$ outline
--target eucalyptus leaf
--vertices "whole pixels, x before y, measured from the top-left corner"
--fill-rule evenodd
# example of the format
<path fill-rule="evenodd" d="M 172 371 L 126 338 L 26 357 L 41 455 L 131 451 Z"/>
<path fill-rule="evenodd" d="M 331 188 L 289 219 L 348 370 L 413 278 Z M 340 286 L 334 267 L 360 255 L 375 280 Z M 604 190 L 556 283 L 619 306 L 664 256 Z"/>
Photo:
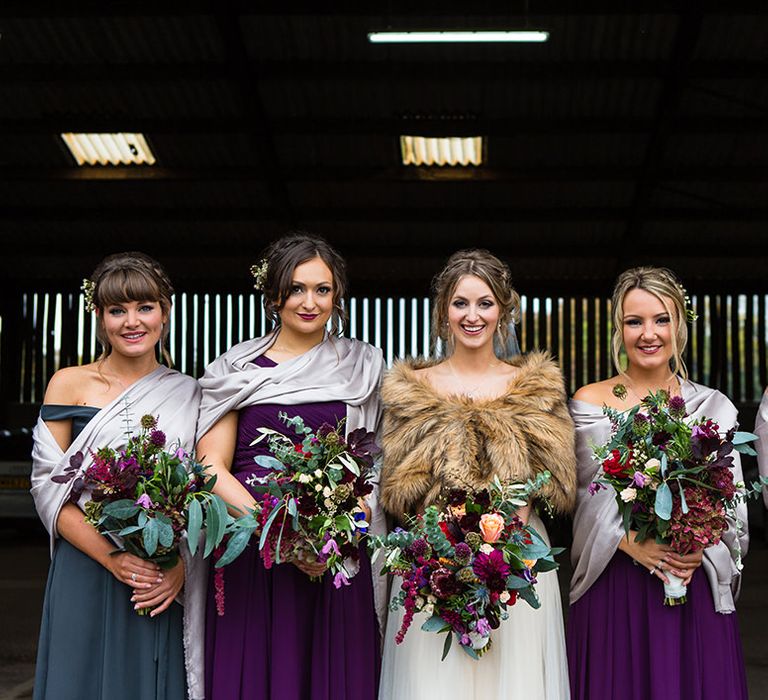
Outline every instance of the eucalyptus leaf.
<path fill-rule="evenodd" d="M 666 476 L 668 468 L 668 458 L 666 452 L 661 452 L 660 463 L 660 472 L 662 476 Z"/>
<path fill-rule="evenodd" d="M 528 587 L 519 591 L 518 592 L 519 597 L 526 601 L 532 608 L 537 609 L 541 607 L 541 603 L 537 594 L 532 588 Z"/>
<path fill-rule="evenodd" d="M 188 506 L 188 519 L 187 523 L 188 543 L 190 553 L 194 556 L 197 550 L 200 532 L 202 524 L 202 509 L 199 501 L 193 497 Z"/>
<path fill-rule="evenodd" d="M 530 586 L 530 582 L 524 579 L 519 576 L 513 574 L 508 576 L 506 580 L 506 585 L 507 589 L 520 591 Z"/>
<path fill-rule="evenodd" d="M 284 507 L 284 503 L 281 501 L 276 504 L 264 525 L 259 542 L 259 548 L 260 550 L 264 548 L 269 531 L 277 515 Z"/>
<path fill-rule="evenodd" d="M 205 518 L 206 535 L 205 539 L 204 558 L 207 558 L 212 552 L 216 545 L 215 540 L 215 533 L 217 533 L 219 528 L 218 517 L 218 510 L 209 502 L 206 509 Z"/>
<path fill-rule="evenodd" d="M 657 517 L 663 520 L 670 520 L 672 508 L 672 495 L 671 490 L 666 482 L 662 482 L 659 486 L 656 493 L 655 506 L 654 506 Z"/>
<path fill-rule="evenodd" d="M 442 656 L 441 661 L 445 660 L 451 648 L 452 643 L 453 639 L 453 635 L 450 630 L 446 635 L 446 639 L 443 648 Z"/>
<path fill-rule="evenodd" d="M 681 509 L 683 514 L 688 514 L 689 510 L 687 503 L 683 486 L 679 479 L 678 480 L 679 491 L 681 502 Z"/>
<path fill-rule="evenodd" d="M 243 551 L 247 545 L 255 529 L 256 528 L 244 528 L 237 531 L 229 540 L 225 551 L 221 558 L 216 562 L 215 567 L 220 568 L 234 561 Z"/>
<path fill-rule="evenodd" d="M 259 455 L 254 458 L 254 462 L 259 466 L 275 471 L 284 471 L 286 467 L 281 461 L 270 455 Z"/>
<path fill-rule="evenodd" d="M 129 499 L 121 499 L 104 505 L 103 510 L 104 514 L 115 518 L 124 520 L 135 516 L 142 509 Z"/>
<path fill-rule="evenodd" d="M 746 444 L 734 445 L 735 450 L 742 454 L 753 456 L 757 456 L 757 452 L 750 445 L 745 443 Z"/>
<path fill-rule="evenodd" d="M 157 550 L 158 540 L 158 524 L 156 520 L 150 518 L 143 531 L 143 542 L 145 550 L 148 556 L 153 556 Z"/>
<path fill-rule="evenodd" d="M 741 445 L 745 443 L 756 441 L 759 439 L 757 435 L 753 433 L 743 431 L 739 431 L 734 434 L 732 442 L 734 446 Z"/>
<path fill-rule="evenodd" d="M 358 464 L 346 453 L 340 453 L 337 458 L 346 468 L 356 476 L 360 476 L 360 469 Z"/>
<path fill-rule="evenodd" d="M 117 533 L 120 537 L 124 537 L 135 533 L 140 531 L 144 529 L 144 525 L 133 525 L 124 528 Z"/>
<path fill-rule="evenodd" d="M 436 615 L 433 615 L 422 624 L 421 629 L 426 632 L 436 632 L 438 633 L 446 630 L 450 630 L 450 625 L 440 617 Z"/>
<path fill-rule="evenodd" d="M 158 520 L 158 538 L 160 546 L 167 548 L 172 546 L 174 539 L 174 532 L 172 527 L 169 523 L 163 522 Z"/>

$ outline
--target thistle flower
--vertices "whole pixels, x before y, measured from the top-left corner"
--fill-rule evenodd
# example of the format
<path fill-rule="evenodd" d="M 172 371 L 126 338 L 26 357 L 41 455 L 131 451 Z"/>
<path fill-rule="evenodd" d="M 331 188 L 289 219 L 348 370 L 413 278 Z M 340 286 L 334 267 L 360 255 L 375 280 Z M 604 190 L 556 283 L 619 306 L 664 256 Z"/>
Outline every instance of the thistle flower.
<path fill-rule="evenodd" d="M 455 555 L 454 557 L 458 565 L 466 566 L 470 563 L 472 556 L 472 551 L 468 544 L 464 542 L 458 542 L 455 547 Z"/>
<path fill-rule="evenodd" d="M 141 417 L 140 423 L 141 427 L 147 430 L 156 428 L 157 424 L 157 419 L 151 415 L 147 414 Z"/>
<path fill-rule="evenodd" d="M 473 551 L 477 551 L 483 543 L 482 538 L 479 533 L 475 532 L 470 532 L 465 535 L 465 542 Z"/>
<path fill-rule="evenodd" d="M 685 417 L 686 413 L 686 407 L 685 400 L 680 396 L 675 395 L 671 397 L 669 401 L 669 411 L 672 416 L 676 418 L 681 418 Z"/>
<path fill-rule="evenodd" d="M 160 430 L 151 430 L 150 437 L 150 443 L 157 447 L 163 447 L 166 442 L 166 436 L 164 432 Z"/>

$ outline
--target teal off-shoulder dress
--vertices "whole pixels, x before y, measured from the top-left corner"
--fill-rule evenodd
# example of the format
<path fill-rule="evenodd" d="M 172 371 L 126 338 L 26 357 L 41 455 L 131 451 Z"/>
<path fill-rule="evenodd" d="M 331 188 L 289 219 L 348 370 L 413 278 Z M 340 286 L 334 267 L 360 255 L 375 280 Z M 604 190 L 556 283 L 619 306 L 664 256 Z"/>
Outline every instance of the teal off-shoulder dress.
<path fill-rule="evenodd" d="M 56 544 L 47 582 L 41 625 L 33 696 L 35 700 L 183 700 L 186 696 L 186 688 L 182 631 L 182 607 L 176 603 L 158 617 L 139 616 L 131 604 L 132 589 L 116 580 L 110 572 L 64 539 L 59 537 Z M 73 440 L 100 409 L 94 407 L 43 405 L 40 416 L 47 421 L 71 419 Z"/>

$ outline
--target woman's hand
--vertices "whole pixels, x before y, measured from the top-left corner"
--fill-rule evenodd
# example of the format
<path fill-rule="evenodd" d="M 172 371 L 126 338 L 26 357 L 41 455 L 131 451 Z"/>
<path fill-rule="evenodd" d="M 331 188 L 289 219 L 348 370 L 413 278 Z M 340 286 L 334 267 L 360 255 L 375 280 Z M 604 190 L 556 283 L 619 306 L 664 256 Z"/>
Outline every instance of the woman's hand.
<path fill-rule="evenodd" d="M 105 565 L 117 580 L 135 589 L 149 589 L 161 582 L 164 575 L 161 571 L 159 566 L 153 563 L 126 552 L 110 555 Z"/>
<path fill-rule="evenodd" d="M 304 550 L 300 550 L 290 561 L 304 573 L 311 577 L 320 577 L 326 572 L 326 566 L 324 562 L 319 562 L 313 552 L 307 552 Z"/>
<path fill-rule="evenodd" d="M 185 576 L 183 560 L 179 559 L 176 565 L 165 572 L 162 580 L 149 589 L 135 588 L 131 600 L 135 604 L 134 609 L 139 610 L 145 608 L 153 608 L 150 613 L 150 617 L 156 616 L 163 612 L 173 603 L 184 584 Z"/>
<path fill-rule="evenodd" d="M 360 497 L 362 498 L 358 498 L 358 505 L 362 510 L 365 516 L 365 521 L 370 524 L 372 515 L 371 509 L 368 504 L 366 498 Z"/>
<path fill-rule="evenodd" d="M 701 550 L 685 555 L 681 555 L 673 552 L 667 556 L 667 560 L 672 568 L 683 573 L 677 575 L 681 578 L 684 585 L 688 585 L 696 569 L 701 566 L 703 555 L 703 550 Z"/>
<path fill-rule="evenodd" d="M 672 559 L 681 556 L 674 554 L 668 545 L 660 544 L 651 539 L 647 539 L 641 542 L 635 542 L 636 531 L 630 531 L 628 537 L 623 537 L 619 543 L 618 548 L 629 556 L 636 562 L 668 585 L 669 580 L 663 572 L 668 571 L 682 579 L 690 578 L 687 572 L 677 566 L 679 559 Z"/>

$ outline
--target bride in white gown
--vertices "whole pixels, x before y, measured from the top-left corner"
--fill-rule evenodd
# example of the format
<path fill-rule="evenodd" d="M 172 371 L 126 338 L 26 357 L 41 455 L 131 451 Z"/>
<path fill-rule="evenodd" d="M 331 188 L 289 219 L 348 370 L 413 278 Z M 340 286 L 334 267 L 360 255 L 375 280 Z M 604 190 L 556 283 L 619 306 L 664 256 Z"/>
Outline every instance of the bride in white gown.
<path fill-rule="evenodd" d="M 422 510 L 446 488 L 481 488 L 497 477 L 503 482 L 521 482 L 549 470 L 551 478 L 541 494 L 555 511 L 570 512 L 575 497 L 575 467 L 573 427 L 567 411 L 562 376 L 556 365 L 543 353 L 532 353 L 507 360 L 498 359 L 493 348 L 506 345 L 507 330 L 517 313 L 520 299 L 511 287 L 508 267 L 488 252 L 472 250 L 455 253 L 435 280 L 433 337 L 440 338 L 448 349 L 447 359 L 434 362 L 409 361 L 396 364 L 383 383 L 382 395 L 385 411 L 380 499 L 385 509 L 397 520 Z M 536 610 L 520 599 L 509 611 L 509 617 L 492 634 L 493 646 L 478 660 L 471 659 L 455 642 L 445 660 L 441 661 L 444 636 L 420 630 L 425 614 L 417 614 L 401 645 L 394 640 L 402 621 L 403 609 L 390 614 L 385 636 L 379 700 L 482 699 L 568 700 L 569 692 L 561 604 L 556 572 L 539 574 L 536 589 L 542 605 Z M 517 513 L 547 539 L 543 523 L 530 504 Z M 393 579 L 393 594 L 397 593 L 402 579 Z"/>

